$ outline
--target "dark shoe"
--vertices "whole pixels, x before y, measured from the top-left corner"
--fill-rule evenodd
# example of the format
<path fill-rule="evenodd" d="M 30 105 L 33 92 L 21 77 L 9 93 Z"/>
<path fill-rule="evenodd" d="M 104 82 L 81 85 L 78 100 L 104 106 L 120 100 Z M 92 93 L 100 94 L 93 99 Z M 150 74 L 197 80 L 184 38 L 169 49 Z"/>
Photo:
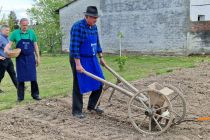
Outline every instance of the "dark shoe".
<path fill-rule="evenodd" d="M 38 101 L 41 100 L 43 100 L 39 97 L 33 97 L 33 99 Z"/>
<path fill-rule="evenodd" d="M 90 111 L 94 111 L 99 114 L 105 113 L 104 112 L 102 109 L 98 108 L 95 109 L 93 108 L 88 107 L 87 109 Z"/>
<path fill-rule="evenodd" d="M 19 103 L 23 101 L 25 99 L 17 99 L 17 103 L 18 101 Z"/>
<path fill-rule="evenodd" d="M 0 93 L 4 93 L 4 91 L 0 89 Z"/>
<path fill-rule="evenodd" d="M 73 113 L 73 116 L 78 118 L 81 119 L 85 118 L 85 114 L 83 113 Z"/>

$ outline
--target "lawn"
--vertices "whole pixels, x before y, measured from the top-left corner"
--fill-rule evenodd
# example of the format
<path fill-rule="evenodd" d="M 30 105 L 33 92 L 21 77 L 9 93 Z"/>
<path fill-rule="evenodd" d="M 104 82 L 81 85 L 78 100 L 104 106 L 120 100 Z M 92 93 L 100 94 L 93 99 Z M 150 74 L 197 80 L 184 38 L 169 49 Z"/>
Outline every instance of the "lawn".
<path fill-rule="evenodd" d="M 198 64 L 202 61 L 209 61 L 210 59 L 207 57 L 172 57 L 150 56 L 129 56 L 125 65 L 123 71 L 119 71 L 118 64 L 114 61 L 118 56 L 108 56 L 108 54 L 105 58 L 107 64 L 115 70 L 122 76 L 129 81 L 135 80 L 146 77 L 151 74 L 163 74 L 168 72 L 172 72 L 174 69 L 186 67 L 191 68 Z M 72 89 L 72 77 L 71 70 L 69 64 L 69 59 L 67 55 L 61 55 L 57 56 L 43 56 L 41 65 L 37 68 L 38 76 L 38 80 L 40 91 L 41 98 L 45 98 L 57 96 L 62 96 L 60 97 L 66 96 L 71 93 Z M 7 73 L 6 73 L 5 77 L 2 81 L 1 85 L 1 89 L 4 90 L 4 93 L 0 93 L 0 110 L 8 109 L 16 106 L 16 91 Z M 28 102 L 33 102 L 30 95 L 30 85 L 28 82 L 26 85 L 27 87 L 25 95 L 25 101 L 20 105 L 24 105 Z M 108 72 L 105 69 L 104 72 L 105 76 L 108 81 L 115 82 L 114 77 Z"/>

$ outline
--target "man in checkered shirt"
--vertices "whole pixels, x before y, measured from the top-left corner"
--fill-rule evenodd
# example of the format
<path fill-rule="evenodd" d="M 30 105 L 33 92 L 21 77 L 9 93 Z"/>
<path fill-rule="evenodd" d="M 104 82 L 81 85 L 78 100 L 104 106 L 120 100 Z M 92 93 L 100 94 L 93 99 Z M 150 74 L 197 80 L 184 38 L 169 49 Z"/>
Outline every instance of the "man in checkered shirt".
<path fill-rule="evenodd" d="M 103 110 L 99 109 L 100 108 L 95 108 L 97 102 L 100 96 L 102 91 L 103 83 L 102 83 L 91 78 L 82 73 L 85 70 L 99 77 L 104 79 L 103 73 L 101 68 L 100 65 L 104 66 L 105 62 L 103 58 L 102 51 L 99 40 L 98 34 L 97 27 L 95 24 L 97 20 L 98 16 L 98 12 L 97 7 L 93 6 L 88 6 L 86 12 L 83 14 L 85 14 L 85 18 L 75 23 L 72 27 L 70 33 L 70 62 L 72 70 L 73 76 L 73 89 L 72 100 L 73 98 L 72 105 L 72 115 L 80 119 L 85 117 L 85 115 L 82 111 L 83 105 L 83 94 L 85 94 L 91 92 L 91 95 L 90 95 L 87 109 L 90 111 L 94 111 L 97 113 L 103 113 Z M 98 62 L 97 54 L 98 54 L 99 60 Z M 100 64 L 99 63 L 100 60 Z"/>

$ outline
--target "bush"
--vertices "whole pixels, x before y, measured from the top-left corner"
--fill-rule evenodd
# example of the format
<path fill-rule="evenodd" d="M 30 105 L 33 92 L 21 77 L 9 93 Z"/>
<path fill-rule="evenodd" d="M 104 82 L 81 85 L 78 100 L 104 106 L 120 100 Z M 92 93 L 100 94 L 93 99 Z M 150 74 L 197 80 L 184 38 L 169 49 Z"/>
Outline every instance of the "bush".
<path fill-rule="evenodd" d="M 124 68 L 124 66 L 128 58 L 127 56 L 120 56 L 114 60 L 118 63 L 118 66 L 121 72 Z"/>

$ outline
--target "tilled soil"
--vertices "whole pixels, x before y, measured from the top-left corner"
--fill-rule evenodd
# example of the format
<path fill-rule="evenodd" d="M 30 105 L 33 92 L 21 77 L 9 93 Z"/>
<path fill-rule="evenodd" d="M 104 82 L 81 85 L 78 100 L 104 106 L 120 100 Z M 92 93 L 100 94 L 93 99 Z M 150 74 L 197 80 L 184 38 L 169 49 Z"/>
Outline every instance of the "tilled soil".
<path fill-rule="evenodd" d="M 0 112 L 0 140 L 30 140 L 32 139 L 37 140 L 92 140 L 108 140 L 106 139 L 115 140 L 160 140 L 164 139 L 169 140 L 175 139 L 176 140 L 192 140 L 203 139 L 207 140 L 210 139 L 210 122 L 208 121 L 201 122 L 191 121 L 185 121 L 178 125 L 171 127 L 164 133 L 159 136 L 147 136 L 138 132 L 129 121 L 128 116 L 128 104 L 129 98 L 118 92 L 116 92 L 112 99 L 112 106 L 105 109 L 105 113 L 101 115 L 96 114 L 92 112 L 88 112 L 86 109 L 88 99 L 88 95 L 84 96 L 84 111 L 86 114 L 86 119 L 80 119 L 74 118 L 71 114 L 71 96 L 63 98 L 49 99 L 27 105 L 22 107 L 18 106 L 16 108 L 9 110 Z M 153 76 L 137 81 L 132 82 L 133 85 L 139 89 L 145 89 L 150 84 L 154 82 L 171 84 L 182 89 L 185 98 L 187 103 L 187 111 L 186 118 L 190 119 L 194 117 L 205 116 L 210 116 L 210 63 L 204 63 L 194 68 L 182 69 L 178 69 L 171 73 L 163 75 Z M 104 96 L 100 106 L 107 105 L 107 100 L 109 96 L 108 91 Z"/>

